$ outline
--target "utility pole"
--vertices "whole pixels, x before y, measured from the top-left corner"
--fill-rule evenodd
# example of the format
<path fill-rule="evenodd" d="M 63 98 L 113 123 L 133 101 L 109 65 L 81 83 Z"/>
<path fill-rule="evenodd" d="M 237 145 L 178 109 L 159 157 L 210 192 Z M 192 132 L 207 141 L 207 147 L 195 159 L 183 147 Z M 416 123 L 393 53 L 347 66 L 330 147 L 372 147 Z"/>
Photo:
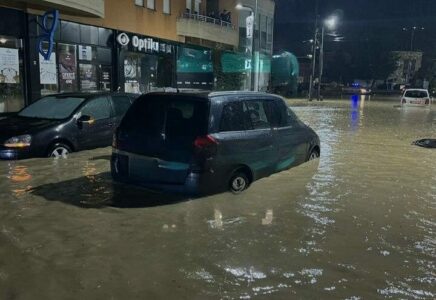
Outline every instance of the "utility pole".
<path fill-rule="evenodd" d="M 309 89 L 309 101 L 312 101 L 313 95 L 313 86 L 315 74 L 316 64 L 316 56 L 318 40 L 318 30 L 319 4 L 319 0 L 316 1 L 315 12 L 315 20 L 314 37 L 312 47 L 312 67 L 311 65 L 312 70 L 310 78 Z"/>
<path fill-rule="evenodd" d="M 320 101 L 321 99 L 321 85 L 323 72 L 324 56 L 324 44 L 325 28 L 324 23 L 322 27 L 321 40 L 320 50 L 319 63 L 319 70 L 318 83 L 317 100 Z"/>

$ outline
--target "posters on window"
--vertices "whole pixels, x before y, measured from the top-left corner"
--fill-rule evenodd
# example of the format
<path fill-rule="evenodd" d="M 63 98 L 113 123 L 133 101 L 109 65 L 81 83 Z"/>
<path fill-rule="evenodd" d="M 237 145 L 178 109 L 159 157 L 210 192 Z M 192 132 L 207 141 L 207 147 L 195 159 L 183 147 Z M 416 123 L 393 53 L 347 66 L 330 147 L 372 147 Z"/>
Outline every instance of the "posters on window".
<path fill-rule="evenodd" d="M 110 91 L 111 89 L 111 80 L 112 67 L 110 66 L 101 66 L 100 88 L 105 91 Z"/>
<path fill-rule="evenodd" d="M 70 92 L 76 90 L 77 82 L 77 76 L 76 49 L 76 45 L 59 44 L 59 83 L 61 92 Z"/>
<path fill-rule="evenodd" d="M 40 74 L 40 84 L 46 85 L 45 84 L 49 85 L 53 84 L 56 85 L 57 83 L 57 79 L 56 58 L 56 54 L 52 53 L 49 60 L 45 60 L 43 56 L 39 53 Z"/>
<path fill-rule="evenodd" d="M 8 48 L 0 48 L 0 83 L 16 84 L 20 83 L 19 64 L 19 56 L 18 49 Z"/>
<path fill-rule="evenodd" d="M 92 61 L 92 47 L 90 46 L 85 46 L 79 45 L 79 59 L 82 60 L 88 61 Z"/>
<path fill-rule="evenodd" d="M 95 65 L 89 64 L 79 64 L 80 76 L 80 90 L 83 91 L 88 91 L 97 90 L 97 69 Z"/>

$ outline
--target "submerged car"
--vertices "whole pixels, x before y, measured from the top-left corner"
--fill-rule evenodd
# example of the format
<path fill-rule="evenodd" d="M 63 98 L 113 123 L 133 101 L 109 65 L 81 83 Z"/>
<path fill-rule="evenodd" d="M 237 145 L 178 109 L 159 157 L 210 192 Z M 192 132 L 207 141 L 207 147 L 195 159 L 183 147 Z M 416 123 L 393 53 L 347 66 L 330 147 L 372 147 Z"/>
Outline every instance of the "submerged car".
<path fill-rule="evenodd" d="M 0 120 L 0 159 L 20 159 L 34 157 L 46 157 L 65 158 L 70 152 L 101 147 L 111 146 L 113 132 L 132 103 L 138 95 L 119 93 L 69 93 L 46 96 L 40 99 L 25 108 L 18 113 Z"/>
<path fill-rule="evenodd" d="M 320 156 L 320 147 L 319 138 L 313 130 L 301 122 L 280 97 L 269 94 L 248 92 L 216 92 L 212 93 L 151 93 L 140 97 L 127 112 L 114 136 L 111 164 L 111 171 L 114 181 L 135 184 L 154 189 L 192 194 L 204 194 L 228 190 L 234 193 L 240 193 L 256 180 L 316 158 Z"/>
<path fill-rule="evenodd" d="M 431 105 L 431 97 L 427 89 L 406 89 L 403 94 L 401 100 L 401 105 L 410 106 L 423 106 L 427 107 Z"/>

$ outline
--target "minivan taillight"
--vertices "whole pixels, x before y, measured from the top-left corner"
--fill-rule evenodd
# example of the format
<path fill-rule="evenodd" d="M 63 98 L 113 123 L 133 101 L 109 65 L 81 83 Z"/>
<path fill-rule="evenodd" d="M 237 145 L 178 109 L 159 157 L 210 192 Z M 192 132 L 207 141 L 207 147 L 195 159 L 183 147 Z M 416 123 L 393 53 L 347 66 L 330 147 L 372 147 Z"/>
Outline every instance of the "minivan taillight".
<path fill-rule="evenodd" d="M 194 145 L 197 150 L 201 150 L 216 149 L 216 147 L 218 144 L 218 142 L 212 136 L 208 135 L 204 136 L 201 136 L 196 138 L 194 142 Z"/>

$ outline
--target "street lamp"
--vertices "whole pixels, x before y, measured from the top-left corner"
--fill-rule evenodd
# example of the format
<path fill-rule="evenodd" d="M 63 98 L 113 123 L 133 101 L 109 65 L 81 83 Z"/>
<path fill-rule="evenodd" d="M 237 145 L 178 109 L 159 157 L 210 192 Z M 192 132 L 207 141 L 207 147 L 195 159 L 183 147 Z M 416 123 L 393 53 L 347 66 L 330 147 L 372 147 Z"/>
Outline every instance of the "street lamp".
<path fill-rule="evenodd" d="M 235 8 L 238 10 L 247 10 L 251 12 L 252 23 L 251 25 L 252 29 L 247 27 L 247 38 L 249 30 L 251 30 L 251 50 L 250 48 L 251 54 L 251 90 L 255 92 L 255 69 L 254 62 L 256 61 L 255 52 L 254 34 L 256 26 L 256 22 L 258 11 L 258 0 L 255 1 L 255 6 L 254 8 L 238 3 Z"/>
<path fill-rule="evenodd" d="M 326 26 L 328 30 L 333 30 L 337 27 L 338 21 L 338 17 L 334 15 L 324 20 L 322 26 L 321 41 L 319 62 L 319 66 L 318 87 L 318 101 L 320 100 L 321 94 L 321 85 L 323 72 L 324 62 L 324 39 Z"/>
<path fill-rule="evenodd" d="M 410 47 L 410 51 L 413 51 L 413 45 L 415 36 L 415 32 L 418 30 L 422 31 L 426 29 L 424 27 L 420 27 L 414 26 L 412 27 L 403 27 L 403 31 L 411 31 Z"/>

